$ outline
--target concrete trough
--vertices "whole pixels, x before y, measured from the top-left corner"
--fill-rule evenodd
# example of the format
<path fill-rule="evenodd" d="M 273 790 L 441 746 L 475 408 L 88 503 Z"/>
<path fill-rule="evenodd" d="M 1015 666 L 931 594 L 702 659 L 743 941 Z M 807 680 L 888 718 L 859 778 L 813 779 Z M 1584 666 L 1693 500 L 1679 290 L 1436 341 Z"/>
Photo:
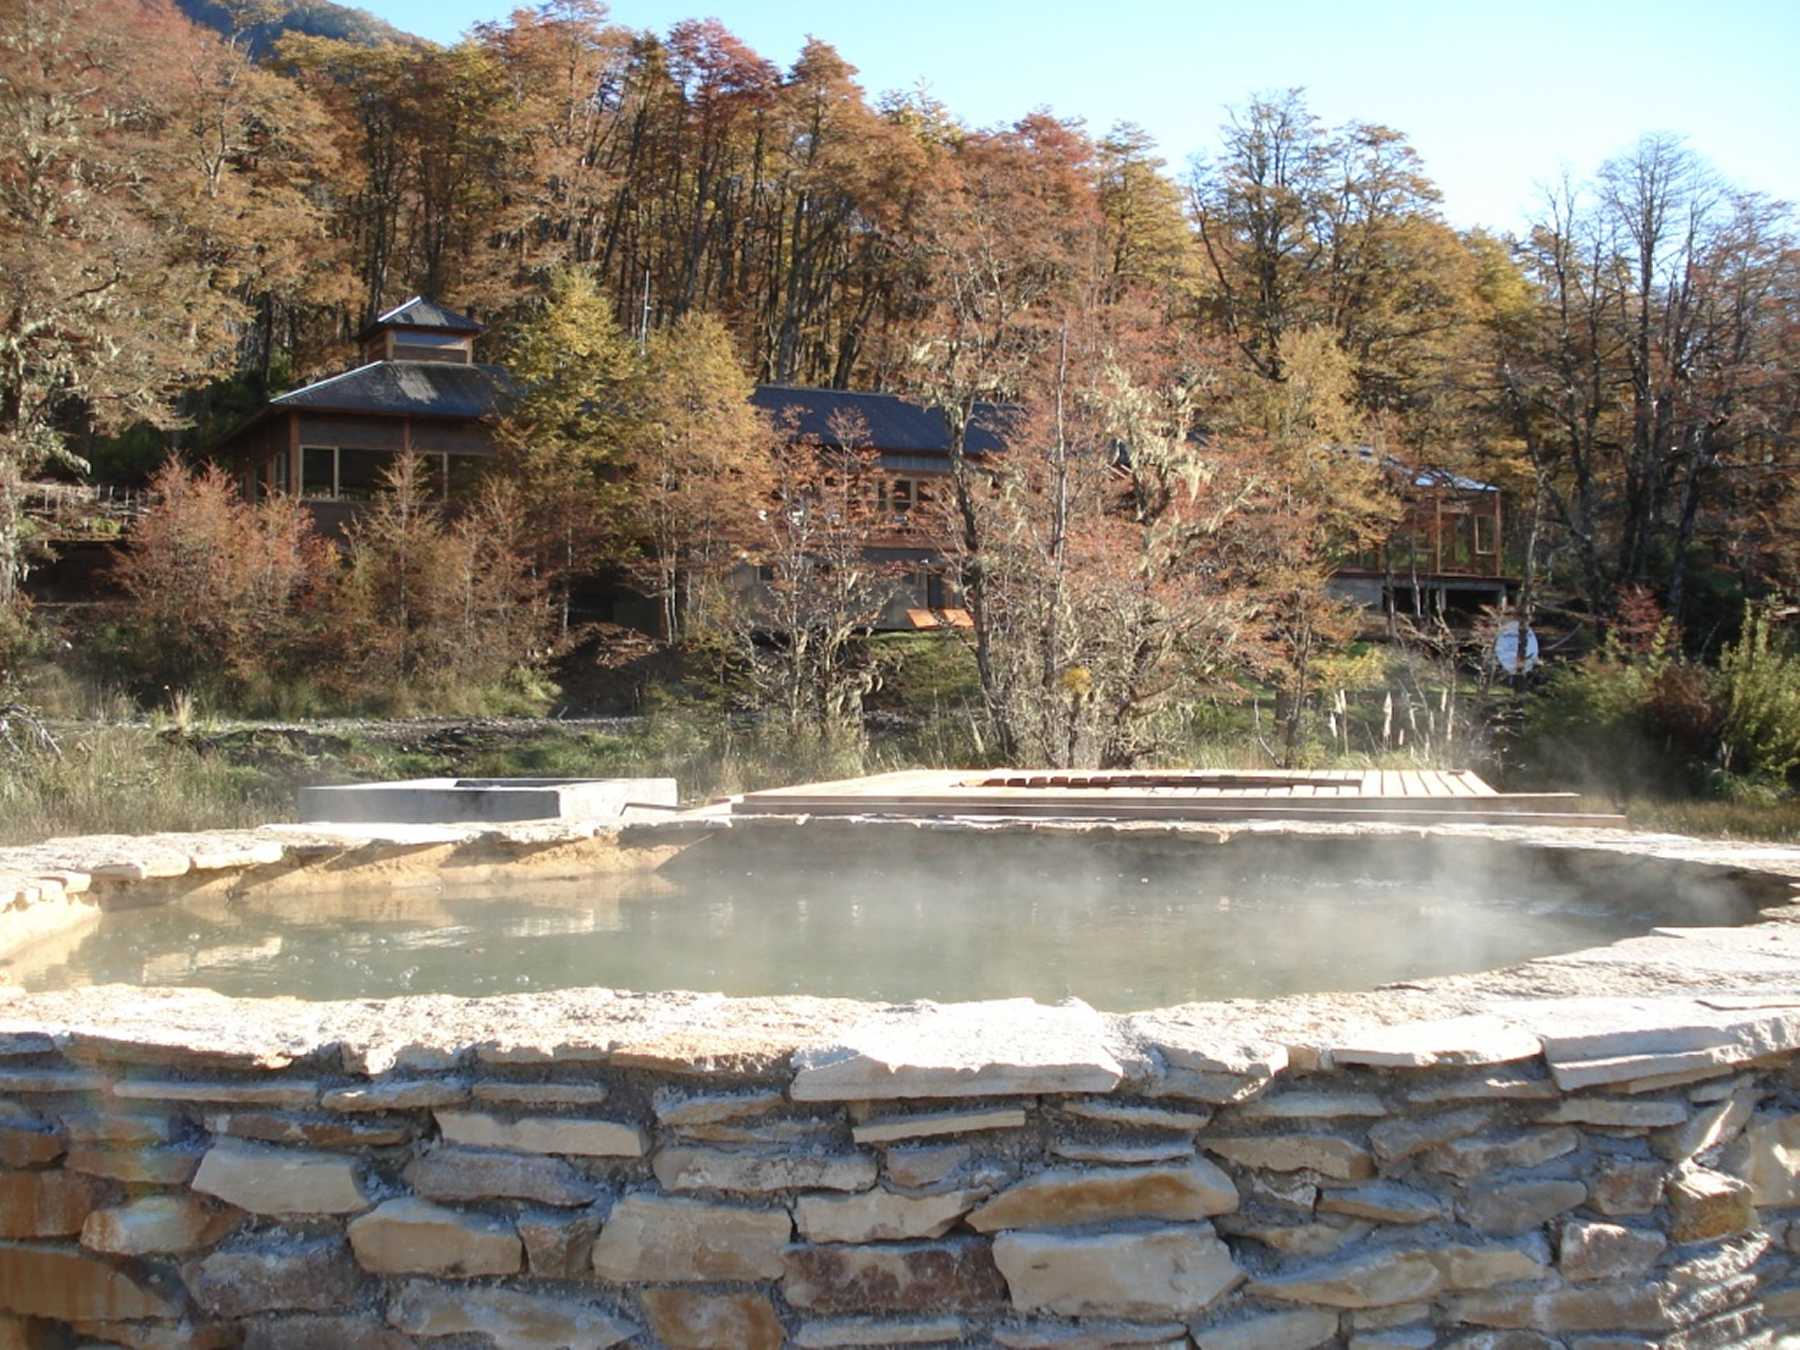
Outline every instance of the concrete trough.
<path fill-rule="evenodd" d="M 301 788 L 297 804 L 302 821 L 322 823 L 438 823 L 618 819 L 633 807 L 668 810 L 678 806 L 676 781 L 672 778 L 433 778 L 377 783 Z"/>

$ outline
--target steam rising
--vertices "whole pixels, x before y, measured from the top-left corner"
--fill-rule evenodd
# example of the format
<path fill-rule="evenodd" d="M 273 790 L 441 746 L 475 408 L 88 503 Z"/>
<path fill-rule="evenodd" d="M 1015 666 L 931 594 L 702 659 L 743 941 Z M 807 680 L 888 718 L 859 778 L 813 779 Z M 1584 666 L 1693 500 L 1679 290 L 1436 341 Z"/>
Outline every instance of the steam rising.
<path fill-rule="evenodd" d="M 203 985 L 230 993 L 332 998 L 435 992 L 474 995 L 592 985 L 752 994 L 802 993 L 886 1000 L 1077 996 L 1103 1009 L 1126 1011 L 1196 1000 L 1362 989 L 1389 982 L 1486 969 L 1638 935 L 1658 925 L 1717 926 L 1753 919 L 1759 898 L 1722 873 L 1635 856 L 1538 849 L 1477 841 L 1241 836 L 1228 844 L 837 830 L 769 845 L 739 834 L 699 843 L 656 876 L 614 877 L 522 895 L 485 892 L 273 898 L 233 904 L 191 902 L 109 915 L 93 928 L 20 956 L 12 975 L 31 989 L 111 981 Z"/>

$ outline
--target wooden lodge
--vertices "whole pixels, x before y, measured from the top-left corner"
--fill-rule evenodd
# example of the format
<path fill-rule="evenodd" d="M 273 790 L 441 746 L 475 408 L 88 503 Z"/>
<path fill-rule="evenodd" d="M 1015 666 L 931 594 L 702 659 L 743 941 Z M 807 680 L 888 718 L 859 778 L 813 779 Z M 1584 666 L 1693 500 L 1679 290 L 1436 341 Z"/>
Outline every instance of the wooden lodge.
<path fill-rule="evenodd" d="M 304 500 L 322 531 L 334 535 L 376 491 L 393 456 L 409 450 L 429 458 L 440 491 L 451 501 L 464 494 L 496 453 L 492 426 L 509 384 L 502 369 L 476 360 L 483 324 L 421 296 L 383 313 L 361 334 L 361 364 L 273 398 L 218 446 L 222 458 L 236 467 L 247 496 L 286 491 Z M 869 551 L 896 574 L 894 594 L 877 626 L 889 630 L 940 626 L 966 620 L 915 517 L 948 476 L 948 428 L 941 413 L 891 393 L 760 385 L 751 394 L 754 405 L 798 435 L 830 448 L 841 414 L 863 426 L 880 462 L 879 506 L 885 521 Z M 1501 493 L 1491 486 L 1453 475 L 1389 465 L 1410 477 L 1406 520 L 1386 545 L 1341 567 L 1332 585 L 1339 594 L 1373 607 L 1449 607 L 1495 603 L 1509 587 L 1501 563 Z M 589 617 L 629 623 L 648 620 L 649 610 L 616 588 L 599 585 L 582 596 Z M 978 420 L 968 434 L 971 455 L 999 451 L 1001 438 Z M 754 592 L 757 568 L 747 563 L 739 588 Z"/>

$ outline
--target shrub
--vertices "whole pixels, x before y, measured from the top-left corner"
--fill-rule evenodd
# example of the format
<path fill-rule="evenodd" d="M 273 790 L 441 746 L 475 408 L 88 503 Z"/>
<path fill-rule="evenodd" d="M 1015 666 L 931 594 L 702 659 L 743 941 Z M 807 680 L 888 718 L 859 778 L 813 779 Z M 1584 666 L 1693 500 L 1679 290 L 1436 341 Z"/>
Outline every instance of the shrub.
<path fill-rule="evenodd" d="M 451 524 L 430 492 L 424 463 L 414 455 L 398 456 L 375 503 L 349 527 L 346 565 L 329 603 L 331 633 L 342 659 L 332 668 L 342 694 L 356 702 L 436 704 L 434 698 L 451 692 L 500 689 L 514 670 L 540 657 L 547 633 L 547 610 L 522 548 L 522 513 L 510 484 L 492 479 L 461 517 Z"/>
<path fill-rule="evenodd" d="M 280 677 L 301 663 L 312 625 L 312 601 L 332 569 L 331 547 L 317 535 L 300 503 L 282 495 L 249 504 L 223 469 L 212 467 L 196 472 L 171 459 L 152 479 L 153 504 L 133 528 L 129 547 L 115 573 L 126 598 L 117 617 L 125 640 L 122 653 L 140 686 L 184 688 L 199 686 L 233 703 L 247 686 Z"/>
<path fill-rule="evenodd" d="M 1789 774 L 1800 764 L 1800 659 L 1777 644 L 1771 630 L 1771 606 L 1752 608 L 1738 639 L 1721 654 L 1719 673 L 1722 694 L 1718 738 L 1718 765 L 1721 771 L 1757 782 L 1784 785 Z"/>

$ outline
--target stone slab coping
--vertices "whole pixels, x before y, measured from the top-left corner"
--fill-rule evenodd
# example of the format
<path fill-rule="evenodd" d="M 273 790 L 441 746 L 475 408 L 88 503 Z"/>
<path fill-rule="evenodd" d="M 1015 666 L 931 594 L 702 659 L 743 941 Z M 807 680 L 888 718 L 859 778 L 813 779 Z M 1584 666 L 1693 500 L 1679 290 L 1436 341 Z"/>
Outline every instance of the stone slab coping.
<path fill-rule="evenodd" d="M 7 1074 L 7 1058 L 61 1050 L 85 1061 L 153 1065 L 193 1074 L 277 1070 L 302 1062 L 357 1075 L 446 1073 L 476 1065 L 572 1063 L 782 1081 L 795 1099 L 821 1101 L 1127 1091 L 1205 1102 L 1235 1101 L 1264 1090 L 1279 1074 L 1340 1064 L 1408 1068 L 1544 1067 L 1563 1085 L 1659 1083 L 1673 1073 L 1702 1077 L 1800 1047 L 1800 906 L 1780 906 L 1742 928 L 1664 928 L 1619 944 L 1532 961 L 1505 970 L 1424 980 L 1374 991 L 1199 1003 L 1128 1014 L 1103 1013 L 1075 1000 L 1048 1006 L 1024 998 L 957 1004 L 887 1004 L 805 997 L 738 998 L 693 991 L 635 992 L 593 988 L 482 998 L 427 996 L 333 1002 L 229 998 L 206 990 L 109 986 L 36 994 L 0 990 L 0 1084 L 29 1092 L 30 1067 Z M 0 877 L 156 876 L 200 858 L 260 866 L 277 845 L 286 859 L 373 846 L 412 847 L 498 839 L 529 845 L 595 837 L 594 822 L 541 822 L 523 826 L 274 826 L 213 834 L 66 839 L 0 853 Z M 813 827 L 1177 836 L 1219 842 L 1241 834 L 1496 841 L 1642 857 L 1794 881 L 1800 877 L 1800 849 L 1593 830 L 1506 826 L 1280 825 L 1217 826 L 868 822 L 835 819 Z M 723 829 L 716 814 L 624 829 L 619 838 L 650 847 L 685 837 L 700 822 Z M 756 821 L 727 828 L 795 830 L 795 821 Z"/>
<path fill-rule="evenodd" d="M 614 823 L 629 807 L 674 810 L 678 804 L 677 784 L 673 778 L 509 778 L 443 777 L 301 788 L 298 794 L 299 815 L 311 822 L 405 822 L 427 824 L 450 821 L 483 823 L 532 820 L 606 820 Z"/>

